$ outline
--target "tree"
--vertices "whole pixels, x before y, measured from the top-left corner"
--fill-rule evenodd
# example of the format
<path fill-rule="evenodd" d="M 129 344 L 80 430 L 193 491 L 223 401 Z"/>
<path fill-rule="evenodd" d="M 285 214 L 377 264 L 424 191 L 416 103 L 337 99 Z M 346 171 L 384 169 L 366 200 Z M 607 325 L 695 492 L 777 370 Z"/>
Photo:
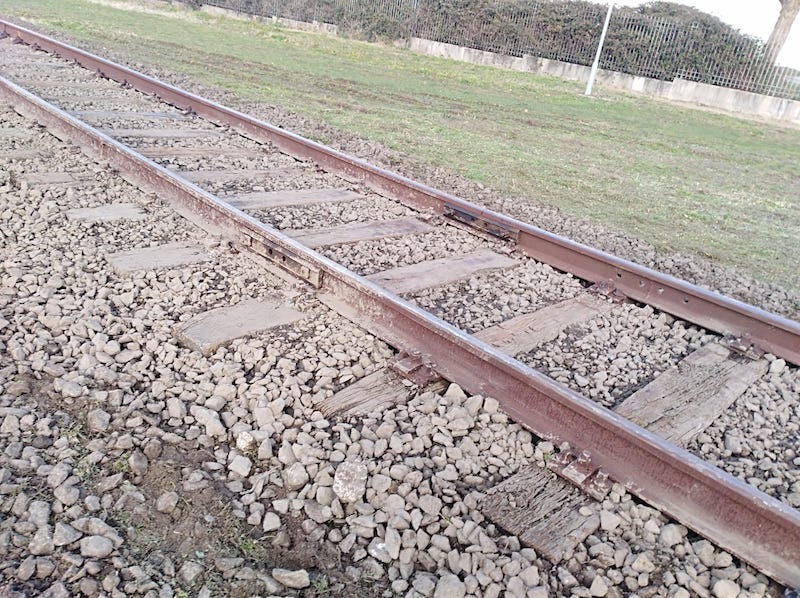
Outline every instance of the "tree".
<path fill-rule="evenodd" d="M 767 55 L 773 64 L 776 60 L 787 39 L 793 24 L 800 12 L 800 0 L 779 0 L 781 4 L 781 10 L 777 21 L 767 43 Z"/>

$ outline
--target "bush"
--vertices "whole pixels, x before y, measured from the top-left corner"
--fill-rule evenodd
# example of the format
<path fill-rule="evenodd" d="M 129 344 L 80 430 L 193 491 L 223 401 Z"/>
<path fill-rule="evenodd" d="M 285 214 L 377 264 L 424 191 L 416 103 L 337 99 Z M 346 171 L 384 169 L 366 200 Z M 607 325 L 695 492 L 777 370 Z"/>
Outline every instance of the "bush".
<path fill-rule="evenodd" d="M 314 20 L 338 25 L 343 32 L 367 39 L 398 39 L 416 37 L 514 56 L 529 55 L 587 65 L 592 64 L 607 7 L 582 0 L 187 0 L 219 6 L 247 13 L 306 21 Z M 633 8 L 615 8 L 601 59 L 601 66 L 610 70 L 668 80 L 676 77 L 754 91 L 762 91 L 761 81 L 771 80 L 774 68 L 767 59 L 764 42 L 741 33 L 713 16 L 691 7 L 670 2 L 656 1 Z"/>

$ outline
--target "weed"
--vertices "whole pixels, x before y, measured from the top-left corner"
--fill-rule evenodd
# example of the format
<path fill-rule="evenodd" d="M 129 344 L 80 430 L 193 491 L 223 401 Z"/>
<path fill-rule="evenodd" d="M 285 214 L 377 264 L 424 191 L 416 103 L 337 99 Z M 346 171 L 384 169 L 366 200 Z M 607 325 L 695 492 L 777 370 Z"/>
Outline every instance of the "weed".
<path fill-rule="evenodd" d="M 126 453 L 118 457 L 115 461 L 112 466 L 113 470 L 118 473 L 122 473 L 126 474 L 130 472 L 130 465 Z"/>
<path fill-rule="evenodd" d="M 93 463 L 85 457 L 78 460 L 72 472 L 84 481 L 91 480 L 98 473 L 99 469 L 96 463 Z"/>
<path fill-rule="evenodd" d="M 260 545 L 258 541 L 246 535 L 239 536 L 237 543 L 237 547 L 244 557 L 248 559 L 255 559 L 260 551 Z"/>
<path fill-rule="evenodd" d="M 133 519 L 130 513 L 124 510 L 115 510 L 109 518 L 116 524 L 116 527 L 123 528 L 127 528 L 133 526 Z"/>
<path fill-rule="evenodd" d="M 77 420 L 73 420 L 66 428 L 61 431 L 61 436 L 67 439 L 70 445 L 74 445 L 82 447 L 86 438 L 86 431 L 84 422 Z"/>
<path fill-rule="evenodd" d="M 318 574 L 311 579 L 311 586 L 316 596 L 328 596 L 330 593 L 330 586 L 328 577 L 324 574 Z"/>

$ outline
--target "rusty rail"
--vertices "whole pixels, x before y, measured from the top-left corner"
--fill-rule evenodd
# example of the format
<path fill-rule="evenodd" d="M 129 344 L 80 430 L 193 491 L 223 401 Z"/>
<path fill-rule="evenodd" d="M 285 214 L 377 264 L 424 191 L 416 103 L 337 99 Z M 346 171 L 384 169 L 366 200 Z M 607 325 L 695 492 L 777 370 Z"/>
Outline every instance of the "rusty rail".
<path fill-rule="evenodd" d="M 612 283 L 619 293 L 724 335 L 730 335 L 800 366 L 800 323 L 788 319 L 532 226 L 434 189 L 221 105 L 25 28 L 0 19 L 1 30 L 26 42 L 74 61 L 111 79 L 129 84 L 140 91 L 151 93 L 178 107 L 191 110 L 217 123 L 227 125 L 253 139 L 274 143 L 280 149 L 299 158 L 311 159 L 325 169 L 361 181 L 375 191 L 419 209 L 428 209 L 444 215 L 456 216 L 458 220 L 516 241 L 517 248 L 529 256 L 587 281 Z"/>
<path fill-rule="evenodd" d="M 357 275 L 233 207 L 0 76 L 0 96 L 21 113 L 44 124 L 52 132 L 79 145 L 90 156 L 112 166 L 137 185 L 170 200 L 180 213 L 207 229 L 226 236 L 245 249 L 252 249 L 333 295 L 341 311 L 403 351 L 418 352 L 437 372 L 471 392 L 496 397 L 510 416 L 542 437 L 569 442 L 576 451 L 587 450 L 593 462 L 644 500 L 783 583 L 794 587 L 800 584 L 800 513 L 574 392 Z"/>

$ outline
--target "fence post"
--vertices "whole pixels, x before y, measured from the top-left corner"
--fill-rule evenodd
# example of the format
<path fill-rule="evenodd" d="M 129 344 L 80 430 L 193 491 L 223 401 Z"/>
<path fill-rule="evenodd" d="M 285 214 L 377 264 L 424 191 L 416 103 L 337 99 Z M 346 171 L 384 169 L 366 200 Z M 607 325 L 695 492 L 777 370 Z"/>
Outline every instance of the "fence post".
<path fill-rule="evenodd" d="M 596 53 L 591 69 L 585 92 L 586 97 L 591 95 L 594 82 L 599 65 L 602 50 L 608 29 L 614 4 L 612 1 L 609 5 Z"/>
<path fill-rule="evenodd" d="M 416 28 L 418 20 L 419 14 L 419 0 L 412 0 L 411 14 L 410 14 L 408 26 L 408 40 L 410 44 L 412 38 L 416 36 Z"/>

